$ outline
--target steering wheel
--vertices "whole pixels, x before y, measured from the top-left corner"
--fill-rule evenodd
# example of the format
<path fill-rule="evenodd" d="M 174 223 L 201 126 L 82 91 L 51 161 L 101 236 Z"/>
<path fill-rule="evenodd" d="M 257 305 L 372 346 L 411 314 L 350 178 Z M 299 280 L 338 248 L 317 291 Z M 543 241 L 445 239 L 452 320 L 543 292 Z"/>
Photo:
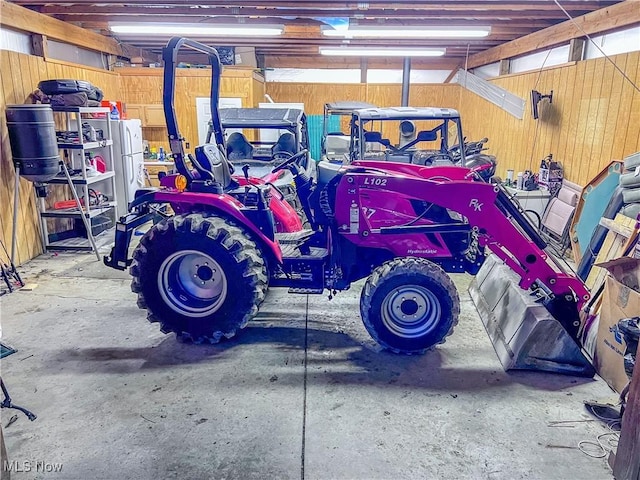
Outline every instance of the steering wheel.
<path fill-rule="evenodd" d="M 272 173 L 275 173 L 284 169 L 296 162 L 299 159 L 305 156 L 309 151 L 308 149 L 304 149 L 297 153 L 291 156 L 278 165 L 272 169 Z M 286 152 L 278 152 L 278 155 L 285 153 Z"/>

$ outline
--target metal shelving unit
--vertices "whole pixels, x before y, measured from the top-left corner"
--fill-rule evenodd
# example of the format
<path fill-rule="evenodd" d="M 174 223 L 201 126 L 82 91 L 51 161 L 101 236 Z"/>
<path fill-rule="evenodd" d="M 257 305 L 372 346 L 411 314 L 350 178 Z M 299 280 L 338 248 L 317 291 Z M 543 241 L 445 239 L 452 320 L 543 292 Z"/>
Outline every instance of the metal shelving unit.
<path fill-rule="evenodd" d="M 65 185 L 70 189 L 77 206 L 67 208 L 53 209 L 47 208 L 46 199 L 39 197 L 39 208 L 42 227 L 43 243 L 47 250 L 75 250 L 94 251 L 98 255 L 97 249 L 91 226 L 91 219 L 108 211 L 116 205 L 116 189 L 113 156 L 113 144 L 110 117 L 110 109 L 106 107 L 53 107 L 57 127 L 63 125 L 66 131 L 72 133 L 79 140 L 58 142 L 64 164 L 58 177 L 46 182 L 50 186 Z M 50 242 L 51 237 L 47 223 L 48 219 L 83 219 L 88 238 L 78 236 Z M 86 164 L 86 152 L 93 152 L 104 160 L 106 169 L 104 173 L 95 174 Z M 91 205 L 90 191 L 99 188 L 100 192 L 108 195 L 109 201 Z M 84 142 L 83 123 L 89 124 L 96 133 L 96 137 Z"/>

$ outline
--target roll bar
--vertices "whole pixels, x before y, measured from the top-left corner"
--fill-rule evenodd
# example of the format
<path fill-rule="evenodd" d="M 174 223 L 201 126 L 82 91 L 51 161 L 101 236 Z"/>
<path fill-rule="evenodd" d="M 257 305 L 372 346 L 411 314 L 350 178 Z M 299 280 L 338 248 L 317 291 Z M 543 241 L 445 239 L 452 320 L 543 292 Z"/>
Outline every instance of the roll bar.
<path fill-rule="evenodd" d="M 171 151 L 174 156 L 174 160 L 179 171 L 187 171 L 184 161 L 185 154 L 181 136 L 179 130 L 174 105 L 175 83 L 177 58 L 179 50 L 184 47 L 206 54 L 212 69 L 210 101 L 213 136 L 216 144 L 223 147 L 225 142 L 218 108 L 219 102 L 220 79 L 222 71 L 222 67 L 218 53 L 214 48 L 183 37 L 172 37 L 163 49 L 162 55 L 164 63 L 163 106 L 168 132 Z"/>

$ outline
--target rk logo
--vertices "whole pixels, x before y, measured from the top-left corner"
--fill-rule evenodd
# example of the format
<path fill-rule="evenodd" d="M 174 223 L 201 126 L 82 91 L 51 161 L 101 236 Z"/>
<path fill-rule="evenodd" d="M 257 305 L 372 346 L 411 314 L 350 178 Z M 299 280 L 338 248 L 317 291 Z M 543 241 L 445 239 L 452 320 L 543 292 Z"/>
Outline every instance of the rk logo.
<path fill-rule="evenodd" d="M 483 204 L 478 201 L 478 199 L 472 199 L 470 202 L 469 207 L 473 207 L 474 209 L 474 211 L 481 211 Z"/>

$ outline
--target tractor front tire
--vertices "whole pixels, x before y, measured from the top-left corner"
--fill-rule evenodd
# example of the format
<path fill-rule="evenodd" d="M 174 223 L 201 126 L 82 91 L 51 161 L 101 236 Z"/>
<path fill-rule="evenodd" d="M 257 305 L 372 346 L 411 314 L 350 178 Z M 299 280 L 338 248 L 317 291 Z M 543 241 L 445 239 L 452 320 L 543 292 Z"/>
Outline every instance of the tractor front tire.
<path fill-rule="evenodd" d="M 411 354 L 420 354 L 445 341 L 446 337 L 451 334 L 457 322 L 460 311 L 460 303 L 456 288 L 449 276 L 436 264 L 421 258 L 407 257 L 389 261 L 374 270 L 367 280 L 361 293 L 360 308 L 363 322 L 370 335 L 381 345 L 394 353 Z"/>
<path fill-rule="evenodd" d="M 169 218 L 155 225 L 144 235 L 134 253 L 130 272 L 132 276 L 132 291 L 138 294 L 138 307 L 148 310 L 148 319 L 152 322 L 159 322 L 164 333 L 175 332 L 178 338 L 195 343 L 217 343 L 222 337 L 231 338 L 254 317 L 265 297 L 268 279 L 265 262 L 259 249 L 241 228 L 222 218 L 193 213 Z"/>

